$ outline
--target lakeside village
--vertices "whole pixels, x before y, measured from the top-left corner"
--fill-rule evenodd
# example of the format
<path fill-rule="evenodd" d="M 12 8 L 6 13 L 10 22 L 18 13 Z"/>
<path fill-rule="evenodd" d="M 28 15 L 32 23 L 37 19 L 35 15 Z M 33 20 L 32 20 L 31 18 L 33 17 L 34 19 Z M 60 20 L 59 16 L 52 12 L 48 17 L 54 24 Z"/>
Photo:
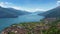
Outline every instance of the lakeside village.
<path fill-rule="evenodd" d="M 31 22 L 27 23 L 29 22 L 26 23 L 14 24 L 9 27 L 5 28 L 1 33 L 2 34 L 60 34 L 60 19 L 58 18 L 45 18 L 39 22 Z"/>

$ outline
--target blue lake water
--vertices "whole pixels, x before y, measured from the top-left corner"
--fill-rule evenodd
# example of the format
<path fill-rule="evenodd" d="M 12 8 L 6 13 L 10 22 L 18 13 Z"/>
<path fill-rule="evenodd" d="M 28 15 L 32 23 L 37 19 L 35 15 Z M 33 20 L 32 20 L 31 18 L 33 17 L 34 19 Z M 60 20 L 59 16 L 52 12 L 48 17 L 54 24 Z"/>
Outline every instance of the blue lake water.
<path fill-rule="evenodd" d="M 16 23 L 27 22 L 32 22 L 39 21 L 44 18 L 43 16 L 35 15 L 23 15 L 21 16 L 20 16 L 16 18 L 0 18 L 0 31 L 9 26 Z"/>

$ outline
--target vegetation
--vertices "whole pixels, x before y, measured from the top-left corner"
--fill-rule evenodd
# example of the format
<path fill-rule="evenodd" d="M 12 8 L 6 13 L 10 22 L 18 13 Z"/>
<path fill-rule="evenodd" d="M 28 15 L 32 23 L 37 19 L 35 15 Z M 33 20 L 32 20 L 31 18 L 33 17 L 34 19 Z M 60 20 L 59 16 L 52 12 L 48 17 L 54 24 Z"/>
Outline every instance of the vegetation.
<path fill-rule="evenodd" d="M 60 22 L 60 20 L 58 20 L 51 23 L 51 24 L 46 24 L 41 22 L 20 23 L 20 24 L 15 24 L 15 26 L 21 26 L 21 27 L 24 27 L 26 29 L 30 31 L 28 32 L 30 34 L 34 33 L 34 34 L 37 33 L 37 34 L 40 34 L 41 33 L 41 34 L 60 34 L 60 30 L 57 25 L 58 25 L 58 23 Z M 34 28 L 37 28 L 37 29 L 34 29 Z M 35 30 L 37 30 L 36 32 Z M 38 31 L 38 30 L 40 30 Z M 40 28 L 41 27 L 41 28 Z M 44 27 L 45 27 L 45 28 Z M 40 29 L 39 28 L 40 28 Z M 37 30 L 38 29 L 38 30 Z M 34 31 L 33 30 L 34 30 Z M 32 31 L 32 32 L 31 31 Z"/>
<path fill-rule="evenodd" d="M 8 32 L 8 34 L 16 34 L 13 32 Z"/>
<path fill-rule="evenodd" d="M 60 20 L 57 20 L 49 24 L 45 24 L 45 23 L 41 21 L 42 22 L 30 22 L 28 23 L 29 22 L 26 23 L 14 24 L 11 26 L 19 26 L 25 29 L 26 29 L 28 34 L 60 34 Z M 9 34 L 15 34 L 13 32 L 9 32 Z"/>

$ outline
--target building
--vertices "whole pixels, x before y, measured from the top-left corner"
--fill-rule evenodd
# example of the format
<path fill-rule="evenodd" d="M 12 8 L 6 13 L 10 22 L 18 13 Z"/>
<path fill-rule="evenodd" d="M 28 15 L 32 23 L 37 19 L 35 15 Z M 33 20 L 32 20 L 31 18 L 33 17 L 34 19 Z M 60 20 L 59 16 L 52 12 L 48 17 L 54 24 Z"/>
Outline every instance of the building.
<path fill-rule="evenodd" d="M 19 34 L 28 34 L 26 29 L 17 27 L 10 27 L 8 28 L 3 30 L 1 34 L 12 34 L 10 33 Z"/>

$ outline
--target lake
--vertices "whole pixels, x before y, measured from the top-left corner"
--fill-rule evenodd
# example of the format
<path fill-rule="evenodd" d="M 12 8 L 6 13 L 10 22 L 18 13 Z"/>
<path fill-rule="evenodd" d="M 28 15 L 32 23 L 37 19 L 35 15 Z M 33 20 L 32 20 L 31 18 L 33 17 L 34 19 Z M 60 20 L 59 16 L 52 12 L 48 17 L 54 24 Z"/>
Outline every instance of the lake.
<path fill-rule="evenodd" d="M 35 22 L 39 21 L 44 18 L 43 16 L 35 15 L 29 14 L 31 15 L 23 15 L 16 18 L 0 18 L 0 31 L 9 26 L 16 23 L 28 22 L 33 22 L 37 21 Z"/>

